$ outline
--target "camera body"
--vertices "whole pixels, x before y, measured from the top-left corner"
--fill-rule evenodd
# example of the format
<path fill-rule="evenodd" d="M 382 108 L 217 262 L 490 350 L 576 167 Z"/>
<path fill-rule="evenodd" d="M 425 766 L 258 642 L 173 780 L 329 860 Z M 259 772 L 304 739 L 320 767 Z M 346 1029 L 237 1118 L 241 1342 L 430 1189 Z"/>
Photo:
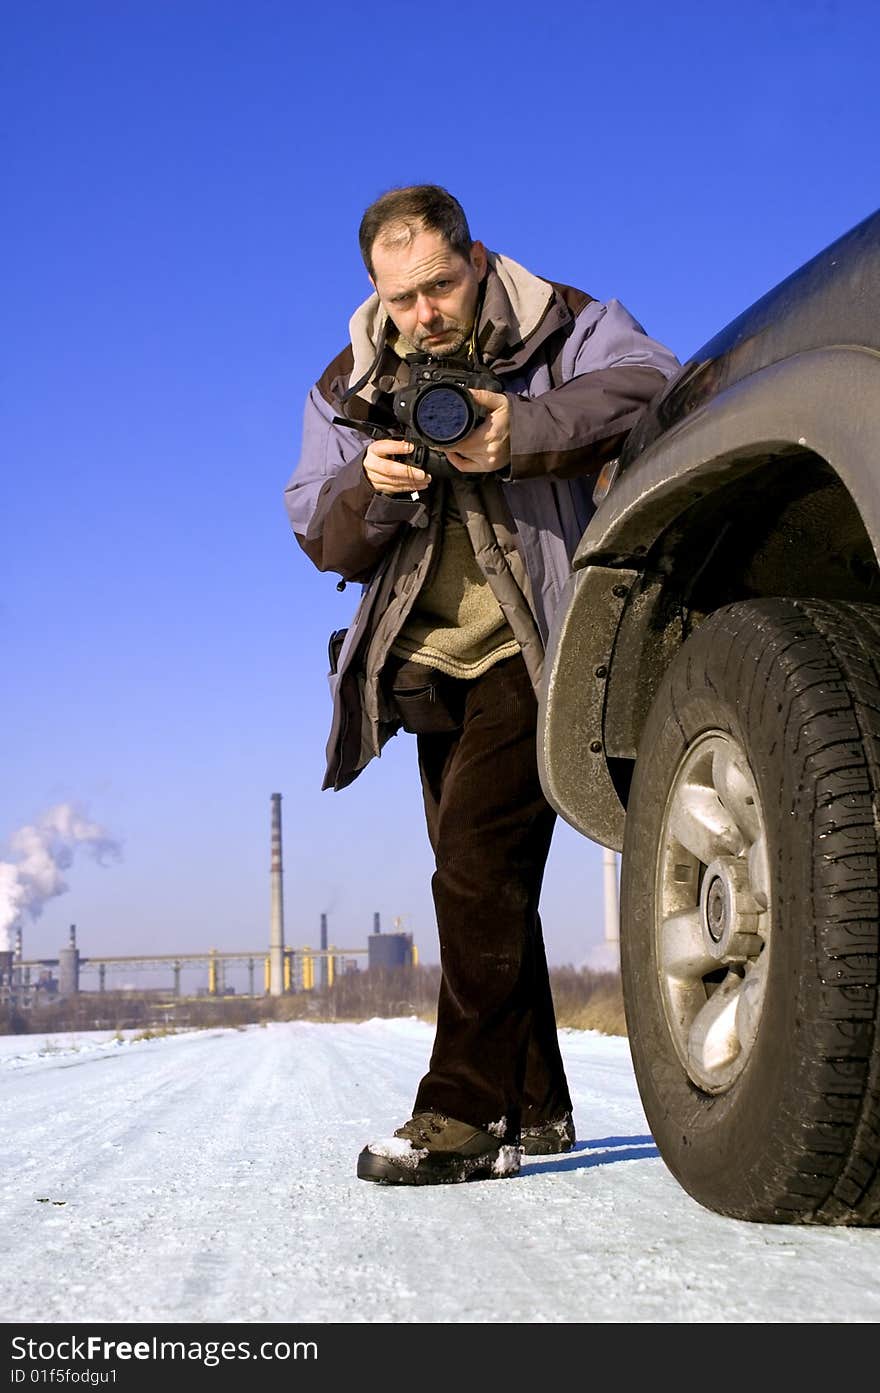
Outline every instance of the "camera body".
<path fill-rule="evenodd" d="M 493 374 L 485 370 L 473 370 L 466 363 L 453 359 L 438 359 L 422 354 L 412 354 L 406 360 L 412 371 L 409 385 L 395 392 L 393 398 L 393 413 L 404 429 L 406 438 L 434 449 L 451 447 L 467 436 L 487 416 L 471 395 L 472 390 L 503 391 L 502 385 Z"/>
<path fill-rule="evenodd" d="M 453 358 L 438 359 L 426 354 L 411 354 L 405 358 L 411 373 L 409 384 L 389 395 L 395 425 L 381 424 L 374 420 L 359 420 L 336 416 L 333 422 L 354 428 L 370 435 L 375 439 L 400 438 L 415 446 L 406 457 L 408 461 L 433 477 L 449 478 L 460 477 L 443 452 L 463 439 L 486 418 L 486 413 L 471 396 L 472 390 L 503 391 L 503 383 L 489 371 L 471 369 L 467 362 Z"/>

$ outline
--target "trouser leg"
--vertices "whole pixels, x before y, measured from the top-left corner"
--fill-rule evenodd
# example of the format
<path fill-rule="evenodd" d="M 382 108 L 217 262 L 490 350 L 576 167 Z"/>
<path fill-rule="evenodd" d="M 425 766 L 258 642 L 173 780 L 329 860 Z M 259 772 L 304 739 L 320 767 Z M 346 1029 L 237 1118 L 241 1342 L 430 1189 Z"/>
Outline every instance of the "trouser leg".
<path fill-rule="evenodd" d="M 572 1112 L 572 1104 L 566 1080 L 559 1044 L 556 1019 L 541 927 L 538 918 L 536 948 L 535 993 L 523 1091 L 521 1120 L 523 1125 L 534 1126 L 546 1122 L 558 1121 L 564 1114 Z"/>
<path fill-rule="evenodd" d="M 441 976 L 436 1034 L 429 1069 L 419 1085 L 414 1111 L 435 1110 L 482 1127 L 505 1118 L 508 1137 L 517 1133 L 525 1100 L 528 1121 L 556 1118 L 571 1106 L 559 1049 L 538 907 L 541 884 L 556 818 L 540 788 L 536 752 L 537 703 L 523 660 L 517 657 L 498 664 L 466 686 L 462 727 L 454 733 L 418 737 L 419 760 L 428 829 L 437 864 L 432 883 L 440 944 Z"/>

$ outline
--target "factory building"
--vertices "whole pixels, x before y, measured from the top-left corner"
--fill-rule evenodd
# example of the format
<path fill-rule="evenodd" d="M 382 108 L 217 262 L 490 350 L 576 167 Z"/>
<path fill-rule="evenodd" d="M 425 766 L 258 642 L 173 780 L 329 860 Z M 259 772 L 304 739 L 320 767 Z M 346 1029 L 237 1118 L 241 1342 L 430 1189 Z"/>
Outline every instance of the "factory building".
<path fill-rule="evenodd" d="M 373 931 L 368 940 L 368 970 L 373 970 L 410 967 L 417 964 L 417 951 L 413 943 L 412 935 L 399 931 L 388 933 L 381 933 L 378 912 L 374 916 Z"/>
<path fill-rule="evenodd" d="M 70 925 L 68 943 L 58 951 L 58 957 L 24 961 L 20 927 L 17 931 L 15 950 L 0 950 L 0 1002 L 13 1000 L 22 1005 L 35 1005 L 39 999 L 65 999 L 83 992 L 107 990 L 107 973 L 124 972 L 126 976 L 141 970 L 167 970 L 174 983 L 169 988 L 175 996 L 182 996 L 181 973 L 185 968 L 207 973 L 207 995 L 218 996 L 235 993 L 235 988 L 226 986 L 228 969 L 238 966 L 248 976 L 245 994 L 255 996 L 261 978 L 264 993 L 272 996 L 331 987 L 336 976 L 361 970 L 361 960 L 366 957 L 366 971 L 408 968 L 417 965 L 418 957 L 412 934 L 401 931 L 401 920 L 396 919 L 394 932 L 382 933 L 379 912 L 373 914 L 373 926 L 365 948 L 343 948 L 329 942 L 328 915 L 321 912 L 317 948 L 309 946 L 293 948 L 285 945 L 281 817 L 281 793 L 270 795 L 270 902 L 268 951 L 220 952 L 213 948 L 199 953 L 123 956 L 83 956 L 77 946 L 76 925 Z M 193 994 L 205 994 L 205 987 Z"/>

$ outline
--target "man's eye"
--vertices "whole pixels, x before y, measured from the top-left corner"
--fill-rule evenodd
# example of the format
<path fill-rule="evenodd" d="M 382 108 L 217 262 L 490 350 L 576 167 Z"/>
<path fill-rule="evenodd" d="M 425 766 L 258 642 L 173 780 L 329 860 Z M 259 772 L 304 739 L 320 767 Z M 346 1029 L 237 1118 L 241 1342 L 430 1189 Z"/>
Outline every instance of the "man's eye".
<path fill-rule="evenodd" d="M 435 290 L 443 290 L 449 287 L 451 283 L 447 278 L 443 280 L 438 280 L 434 285 Z"/>

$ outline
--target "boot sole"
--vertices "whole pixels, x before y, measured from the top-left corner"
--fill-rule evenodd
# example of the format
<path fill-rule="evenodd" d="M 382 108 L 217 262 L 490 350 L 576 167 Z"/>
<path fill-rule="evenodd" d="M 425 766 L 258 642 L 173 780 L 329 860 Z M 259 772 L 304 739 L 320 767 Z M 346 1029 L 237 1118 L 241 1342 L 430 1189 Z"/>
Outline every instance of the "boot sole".
<path fill-rule="evenodd" d="M 503 1178 L 516 1174 L 519 1169 L 519 1147 L 501 1147 L 498 1151 L 474 1157 L 448 1156 L 427 1156 L 413 1166 L 404 1166 L 387 1157 L 375 1154 L 366 1147 L 359 1155 L 357 1165 L 357 1178 L 385 1184 L 415 1185 L 459 1183 L 475 1180 Z"/>

